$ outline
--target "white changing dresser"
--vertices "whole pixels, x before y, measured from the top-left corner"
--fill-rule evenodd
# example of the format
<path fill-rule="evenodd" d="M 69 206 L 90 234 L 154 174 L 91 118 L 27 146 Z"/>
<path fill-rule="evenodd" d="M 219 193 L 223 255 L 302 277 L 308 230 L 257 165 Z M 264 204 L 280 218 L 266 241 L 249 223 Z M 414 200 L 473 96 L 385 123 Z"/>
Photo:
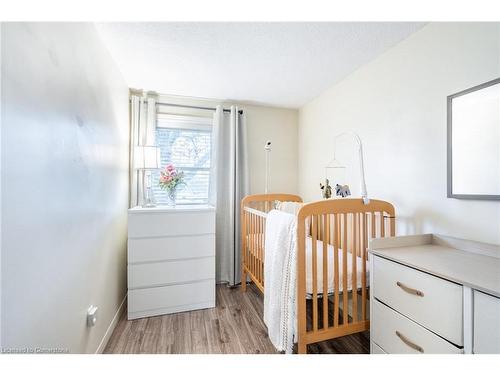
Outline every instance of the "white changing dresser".
<path fill-rule="evenodd" d="M 370 275 L 371 353 L 500 353 L 500 246 L 486 244 L 436 235 L 405 236 L 372 240 L 369 246 L 371 269 Z"/>
<path fill-rule="evenodd" d="M 132 319 L 198 309 L 215 307 L 215 207 L 198 205 L 186 206 L 182 205 L 171 208 L 167 207 L 141 208 L 135 207 L 128 210 L 128 319 Z"/>

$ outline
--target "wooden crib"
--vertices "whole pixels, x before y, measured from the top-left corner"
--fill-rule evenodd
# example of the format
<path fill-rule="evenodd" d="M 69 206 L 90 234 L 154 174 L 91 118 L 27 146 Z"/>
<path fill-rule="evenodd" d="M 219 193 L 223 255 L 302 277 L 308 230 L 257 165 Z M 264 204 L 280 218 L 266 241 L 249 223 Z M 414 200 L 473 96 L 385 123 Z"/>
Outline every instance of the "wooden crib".
<path fill-rule="evenodd" d="M 298 353 L 306 353 L 307 345 L 318 342 L 364 331 L 369 329 L 369 315 L 368 257 L 367 246 L 370 239 L 395 235 L 395 216 L 394 207 L 388 202 L 372 199 L 368 205 L 363 204 L 362 199 L 331 199 L 304 204 L 297 215 L 297 313 Z M 286 194 L 263 194 L 246 196 L 241 203 L 242 279 L 242 291 L 246 290 L 247 275 L 259 290 L 264 294 L 264 255 L 265 229 L 267 213 L 274 208 L 278 202 L 303 202 L 299 196 Z"/>

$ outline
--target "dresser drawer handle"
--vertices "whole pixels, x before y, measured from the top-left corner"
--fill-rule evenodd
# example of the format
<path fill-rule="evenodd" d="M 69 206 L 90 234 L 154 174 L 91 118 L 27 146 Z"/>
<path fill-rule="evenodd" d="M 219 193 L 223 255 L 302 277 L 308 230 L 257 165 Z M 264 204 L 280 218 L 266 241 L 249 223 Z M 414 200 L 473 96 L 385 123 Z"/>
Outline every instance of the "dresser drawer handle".
<path fill-rule="evenodd" d="M 416 344 L 415 344 L 412 342 L 398 331 L 395 331 L 396 335 L 401 339 L 401 341 L 411 348 L 421 353 L 425 353 L 424 352 L 423 348 Z"/>
<path fill-rule="evenodd" d="M 406 292 L 410 294 L 416 295 L 422 297 L 424 296 L 424 293 L 416 289 L 411 288 L 398 281 L 396 284 L 398 286 Z"/>

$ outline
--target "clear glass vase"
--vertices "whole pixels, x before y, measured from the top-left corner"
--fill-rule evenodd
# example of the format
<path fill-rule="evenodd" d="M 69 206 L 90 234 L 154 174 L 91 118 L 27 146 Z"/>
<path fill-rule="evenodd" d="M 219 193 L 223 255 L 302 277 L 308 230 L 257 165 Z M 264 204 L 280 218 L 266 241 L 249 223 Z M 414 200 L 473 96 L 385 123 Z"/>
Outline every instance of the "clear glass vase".
<path fill-rule="evenodd" d="M 175 207 L 176 205 L 177 189 L 173 188 L 175 189 L 168 189 L 167 192 L 167 206 L 171 207 Z"/>

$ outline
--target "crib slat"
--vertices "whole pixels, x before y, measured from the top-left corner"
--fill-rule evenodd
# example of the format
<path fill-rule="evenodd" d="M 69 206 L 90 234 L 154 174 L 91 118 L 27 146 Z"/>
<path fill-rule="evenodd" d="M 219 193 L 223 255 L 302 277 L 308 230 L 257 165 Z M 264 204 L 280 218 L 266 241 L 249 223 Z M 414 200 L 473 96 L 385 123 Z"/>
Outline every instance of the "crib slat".
<path fill-rule="evenodd" d="M 376 237 L 376 217 L 375 212 L 372 212 L 371 215 L 371 236 L 370 238 L 372 239 Z"/>
<path fill-rule="evenodd" d="M 256 246 L 256 222 L 257 218 L 255 214 L 253 214 L 252 217 L 252 250 L 251 248 L 252 254 L 252 273 L 255 277 L 256 273 L 256 258 L 255 254 Z"/>
<path fill-rule="evenodd" d="M 250 272 L 252 272 L 252 260 L 251 256 L 252 240 L 253 240 L 252 235 L 252 223 L 253 215 L 249 213 L 248 216 L 248 223 L 247 221 L 248 227 L 248 238 L 247 261 L 247 265 Z"/>
<path fill-rule="evenodd" d="M 258 277 L 259 282 L 261 282 L 260 264 L 261 263 L 260 254 L 260 239 L 261 221 L 261 217 L 258 216 L 256 219 L 257 219 L 257 228 L 256 247 L 256 254 L 257 262 L 256 267 L 257 265 L 256 273 Z"/>
<path fill-rule="evenodd" d="M 245 264 L 247 267 L 248 269 L 248 260 L 250 259 L 248 253 L 250 249 L 251 240 L 252 240 L 250 236 L 248 235 L 251 233 L 250 230 L 250 216 L 247 211 L 245 214 L 246 214 L 245 222 L 246 230 L 245 234 L 247 243 L 246 244 L 245 251 L 245 255 L 246 259 L 245 260 Z"/>
<path fill-rule="evenodd" d="M 380 236 L 381 238 L 385 237 L 385 228 L 384 213 L 382 212 L 380 212 Z"/>
<path fill-rule="evenodd" d="M 252 234 L 252 225 L 253 215 L 249 213 L 248 216 L 248 263 L 248 269 L 251 273 L 252 271 L 252 248 L 253 244 L 252 243 L 253 239 Z"/>
<path fill-rule="evenodd" d="M 343 276 L 343 324 L 348 324 L 348 300 L 347 271 L 347 255 L 348 239 L 347 235 L 348 223 L 348 215 L 346 212 L 343 216 L 343 234 L 344 232 L 343 238 L 344 238 L 342 250 L 343 258 L 343 272 L 342 270 Z"/>
<path fill-rule="evenodd" d="M 260 283 L 262 282 L 260 270 L 260 265 L 261 261 L 260 256 L 260 245 L 261 247 L 260 241 L 261 221 L 261 217 L 256 217 L 257 221 L 257 225 L 256 244 L 256 251 L 257 265 L 256 274 L 257 278 Z"/>
<path fill-rule="evenodd" d="M 241 235 L 242 247 L 242 257 L 241 262 L 242 260 L 242 265 L 246 265 L 246 253 L 247 239 L 246 218 L 246 211 L 242 211 L 241 215 L 242 215 L 241 229 L 242 229 Z M 242 285 L 243 287 L 243 283 L 242 281 Z M 243 268 L 242 271 L 243 273 Z"/>
<path fill-rule="evenodd" d="M 255 267 L 254 271 L 258 281 L 260 282 L 258 274 L 258 261 L 259 263 L 258 256 L 258 224 L 259 218 L 256 214 L 255 217 L 255 225 L 254 230 L 255 228 L 254 252 L 254 256 L 255 262 L 254 267 Z"/>
<path fill-rule="evenodd" d="M 248 212 L 245 212 L 245 252 L 244 250 L 245 256 L 245 265 L 248 269 L 248 258 L 249 260 L 248 253 L 248 249 L 250 245 L 249 240 L 250 242 L 250 239 L 248 235 L 250 233 L 249 230 L 249 216 Z"/>
<path fill-rule="evenodd" d="M 253 274 L 253 268 L 252 270 L 253 261 L 252 257 L 253 239 L 252 233 L 253 227 L 252 225 L 253 221 L 253 214 L 249 214 L 249 218 L 248 222 L 249 226 L 249 237 L 248 256 L 248 267 L 251 273 Z"/>
<path fill-rule="evenodd" d="M 257 280 L 258 282 L 257 263 L 258 262 L 257 255 L 257 251 L 258 247 L 257 245 L 258 237 L 257 230 L 258 232 L 257 226 L 258 228 L 258 216 L 254 214 L 253 217 L 253 223 L 254 221 L 253 230 L 253 273 Z"/>
<path fill-rule="evenodd" d="M 323 304 L 323 328 L 328 328 L 328 246 L 328 242 L 329 224 L 328 215 L 322 215 L 323 221 L 323 278 L 322 276 L 323 284 L 323 296 L 322 300 Z"/>
<path fill-rule="evenodd" d="M 318 327 L 318 309 L 317 286 L 317 232 L 318 226 L 317 220 L 318 220 L 316 215 L 311 216 L 312 224 L 312 288 L 313 294 L 312 298 L 313 312 L 313 331 L 317 331 Z"/>
<path fill-rule="evenodd" d="M 249 213 L 248 222 L 248 235 L 249 239 L 248 250 L 248 267 L 249 271 L 253 274 L 252 266 L 253 262 L 252 256 L 251 256 L 253 245 L 253 214 Z"/>
<path fill-rule="evenodd" d="M 261 243 L 261 266 L 260 264 L 261 280 L 262 284 L 264 284 L 264 259 L 265 255 L 264 250 L 265 242 L 264 244 L 265 236 L 265 218 L 261 217 L 261 233 L 260 237 Z"/>
<path fill-rule="evenodd" d="M 335 223 L 334 224 L 336 228 L 334 234 L 334 294 L 334 325 L 336 328 L 339 324 L 339 258 L 338 260 L 339 252 L 340 220 L 340 214 L 334 214 L 334 219 Z"/>
<path fill-rule="evenodd" d="M 329 242 L 328 240 L 329 245 L 333 246 L 334 244 L 334 236 L 335 228 L 334 223 L 334 215 L 330 215 L 332 214 L 328 215 L 329 219 L 329 228 L 328 230 L 329 234 L 328 233 Z"/>
<path fill-rule="evenodd" d="M 262 232 L 260 236 L 260 272 L 262 280 L 262 285 L 264 285 L 264 259 L 265 255 L 264 250 L 265 243 L 264 242 L 266 238 L 265 236 L 266 230 L 266 219 L 261 217 L 262 221 Z"/>
<path fill-rule="evenodd" d="M 260 216 L 260 225 L 259 244 L 260 242 L 259 250 L 260 262 L 259 266 L 259 270 L 261 282 L 263 285 L 264 277 L 263 271 L 264 255 L 264 243 L 263 243 L 265 227 L 264 222 L 264 218 Z"/>
<path fill-rule="evenodd" d="M 335 216 L 337 217 L 336 224 L 336 231 L 338 234 L 338 245 L 341 249 L 342 246 L 341 225 L 341 219 L 340 221 L 341 216 L 342 215 L 338 214 Z"/>
<path fill-rule="evenodd" d="M 359 217 L 358 213 L 355 213 L 353 219 L 353 240 L 352 263 L 352 283 L 351 287 L 352 291 L 352 316 L 353 322 L 358 322 L 357 305 L 357 258 L 359 250 L 358 246 L 359 244 L 359 235 L 358 231 L 359 225 Z"/>
<path fill-rule="evenodd" d="M 368 215 L 367 213 L 363 213 L 363 252 L 365 252 L 367 251 L 368 239 L 368 228 L 367 230 Z"/>
<path fill-rule="evenodd" d="M 240 228 L 241 244 L 240 242 L 241 248 L 241 265 L 245 265 L 245 247 L 246 243 L 245 222 L 245 212 L 241 210 L 240 215 Z"/>
<path fill-rule="evenodd" d="M 254 249 L 255 265 L 255 276 L 260 283 L 259 266 L 259 218 L 256 214 L 255 216 L 255 242 L 254 240 L 255 245 Z"/>
<path fill-rule="evenodd" d="M 256 231 L 255 238 L 255 246 L 254 250 L 255 262 L 255 274 L 257 278 L 257 279 L 260 283 L 259 270 L 258 272 L 259 266 L 259 255 L 258 257 L 259 247 L 258 248 L 259 242 L 258 243 L 259 234 L 259 218 L 256 214 L 255 217 L 255 233 Z"/>
<path fill-rule="evenodd" d="M 368 214 L 365 214 L 364 217 L 363 229 L 364 233 L 363 250 L 361 254 L 361 272 L 362 276 L 361 281 L 361 319 L 366 321 L 366 253 L 368 245 Z M 371 215 L 372 223 L 372 228 L 374 222 L 373 211 Z"/>
<path fill-rule="evenodd" d="M 264 243 L 265 237 L 265 218 L 261 217 L 261 233 L 260 237 L 261 243 L 261 266 L 260 264 L 261 280 L 263 286 L 264 284 L 264 266 L 265 250 L 264 245 L 265 247 L 265 241 Z"/>
<path fill-rule="evenodd" d="M 257 281 L 258 279 L 260 283 L 259 274 L 259 218 L 256 214 L 255 217 L 255 247 L 254 251 L 255 261 L 255 274 L 257 277 Z"/>

